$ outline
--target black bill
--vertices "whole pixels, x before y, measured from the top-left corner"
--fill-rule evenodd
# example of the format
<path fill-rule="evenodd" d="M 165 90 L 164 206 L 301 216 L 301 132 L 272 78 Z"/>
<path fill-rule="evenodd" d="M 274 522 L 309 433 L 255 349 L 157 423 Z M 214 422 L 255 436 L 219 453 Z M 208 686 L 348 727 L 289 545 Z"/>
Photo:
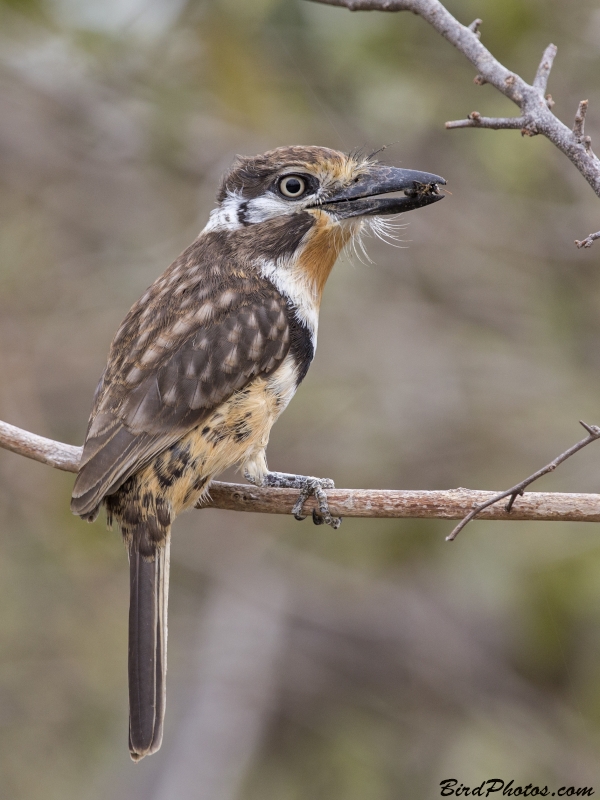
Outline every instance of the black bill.
<path fill-rule="evenodd" d="M 372 166 L 368 172 L 351 186 L 319 204 L 323 208 L 334 213 L 340 218 L 347 218 L 357 216 L 394 214 L 420 208 L 443 199 L 444 195 L 439 192 L 439 185 L 445 185 L 446 181 L 440 176 L 429 173 L 386 166 Z M 389 198 L 383 198 L 378 195 L 404 191 L 404 196 Z"/>

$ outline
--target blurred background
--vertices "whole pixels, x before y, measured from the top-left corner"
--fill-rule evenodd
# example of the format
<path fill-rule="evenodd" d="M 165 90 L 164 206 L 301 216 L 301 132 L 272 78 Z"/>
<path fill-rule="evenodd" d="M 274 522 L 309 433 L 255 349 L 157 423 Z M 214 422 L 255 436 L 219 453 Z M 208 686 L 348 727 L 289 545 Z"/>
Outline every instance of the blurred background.
<path fill-rule="evenodd" d="M 79 445 L 112 336 L 130 306 L 205 225 L 220 177 L 236 153 L 252 154 L 286 144 L 319 144 L 341 149 L 388 146 L 383 161 L 445 175 L 452 195 L 433 207 L 407 215 L 401 249 L 367 241 L 372 264 L 346 259 L 337 264 L 325 293 L 317 358 L 297 396 L 274 430 L 269 451 L 271 469 L 333 477 L 339 487 L 504 489 L 535 470 L 584 435 L 576 421 L 600 422 L 600 245 L 578 252 L 572 241 L 600 228 L 600 203 L 574 167 L 542 137 L 522 139 L 517 132 L 444 131 L 444 122 L 471 112 L 509 116 L 516 109 L 489 86 L 477 87 L 466 59 L 414 15 L 349 12 L 293 0 L 0 0 L 0 418 L 52 438 Z M 440 780 L 452 778 L 473 787 L 489 777 L 538 784 L 600 787 L 600 536 L 595 524 L 474 522 L 452 546 L 443 541 L 451 522 L 346 520 L 338 532 L 289 519 L 210 510 L 190 512 L 175 525 L 171 584 L 168 711 L 161 752 L 133 766 L 127 749 L 127 559 L 118 534 L 70 516 L 72 476 L 0 451 L 0 796 L 13 800 L 126 798 L 133 800 L 388 800 L 438 797 Z M 464 24 L 483 17 L 482 40 L 505 65 L 531 81 L 545 45 L 556 42 L 559 52 L 549 83 L 557 114 L 570 126 L 580 99 L 590 98 L 587 132 L 600 136 L 600 10 L 595 0 L 449 0 L 448 7 Z M 600 451 L 596 444 L 538 484 L 538 490 L 599 491 Z"/>

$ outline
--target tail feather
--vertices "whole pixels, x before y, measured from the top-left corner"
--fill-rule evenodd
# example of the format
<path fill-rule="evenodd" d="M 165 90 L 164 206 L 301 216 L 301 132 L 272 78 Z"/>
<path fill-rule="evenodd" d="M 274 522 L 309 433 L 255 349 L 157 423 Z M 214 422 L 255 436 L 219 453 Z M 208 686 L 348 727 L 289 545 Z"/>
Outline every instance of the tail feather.
<path fill-rule="evenodd" d="M 129 645 L 129 705 L 130 709 L 129 742 L 131 758 L 136 761 L 159 750 L 162 741 L 166 691 L 167 647 L 167 617 L 170 551 L 170 532 L 164 544 L 155 547 L 152 560 L 140 552 L 140 539 L 135 535 L 129 546 L 130 578 Z"/>

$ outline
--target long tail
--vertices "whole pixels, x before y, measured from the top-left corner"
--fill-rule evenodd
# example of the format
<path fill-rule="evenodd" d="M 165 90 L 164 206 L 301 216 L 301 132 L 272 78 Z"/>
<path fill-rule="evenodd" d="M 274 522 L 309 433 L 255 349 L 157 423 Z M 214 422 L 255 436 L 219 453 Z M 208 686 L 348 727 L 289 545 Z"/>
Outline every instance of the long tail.
<path fill-rule="evenodd" d="M 136 761 L 159 750 L 162 742 L 166 692 L 167 646 L 167 617 L 170 553 L 170 529 L 166 541 L 154 548 L 154 556 L 149 558 L 140 552 L 140 539 L 134 535 L 129 545 L 130 581 L 129 642 L 128 668 L 129 672 L 129 746 L 132 760 Z"/>

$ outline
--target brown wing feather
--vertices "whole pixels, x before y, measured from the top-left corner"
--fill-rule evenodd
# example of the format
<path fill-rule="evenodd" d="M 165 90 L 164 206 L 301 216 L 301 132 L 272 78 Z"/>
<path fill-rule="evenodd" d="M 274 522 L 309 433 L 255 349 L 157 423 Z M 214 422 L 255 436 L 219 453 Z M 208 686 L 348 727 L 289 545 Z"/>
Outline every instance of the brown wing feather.
<path fill-rule="evenodd" d="M 192 245 L 131 310 L 116 336 L 110 351 L 108 364 L 98 389 L 87 433 L 80 470 L 75 483 L 71 507 L 74 512 L 83 516 L 93 515 L 104 497 L 114 492 L 134 473 L 156 455 L 203 421 L 215 407 L 258 376 L 271 374 L 284 359 L 290 347 L 288 312 L 284 298 L 263 278 L 251 270 L 234 270 L 230 263 L 226 267 L 202 269 L 201 256 Z"/>

